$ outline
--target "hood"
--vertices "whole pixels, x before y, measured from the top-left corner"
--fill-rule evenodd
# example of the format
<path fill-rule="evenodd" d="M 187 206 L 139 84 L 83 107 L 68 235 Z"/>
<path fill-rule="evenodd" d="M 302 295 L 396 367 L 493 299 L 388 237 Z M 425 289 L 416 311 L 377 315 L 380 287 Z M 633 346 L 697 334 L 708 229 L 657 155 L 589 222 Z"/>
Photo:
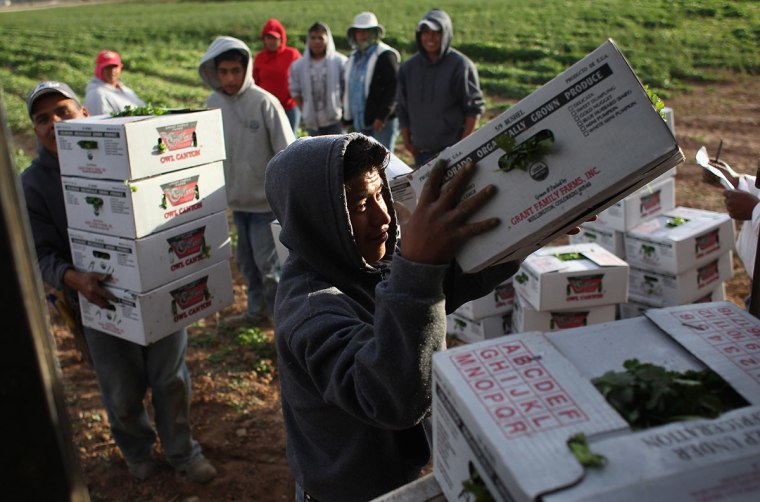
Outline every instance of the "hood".
<path fill-rule="evenodd" d="M 305 260 L 313 270 L 318 271 L 336 284 L 348 287 L 367 273 L 376 275 L 377 269 L 368 264 L 361 256 L 354 240 L 343 182 L 343 158 L 347 144 L 361 136 L 358 132 L 345 135 L 317 136 L 301 138 L 277 154 L 268 164 L 265 185 L 267 198 L 277 219 L 281 225 L 280 241 L 298 258 Z M 393 253 L 396 243 L 397 222 L 387 181 L 383 172 L 384 189 L 383 193 L 391 218 L 386 247 L 389 256 Z"/>
<path fill-rule="evenodd" d="M 251 52 L 248 46 L 242 41 L 236 38 L 225 36 L 220 36 L 213 41 L 201 59 L 198 70 L 200 77 L 204 84 L 215 91 L 222 93 L 221 86 L 216 74 L 216 70 L 214 60 L 215 57 L 229 50 L 234 49 L 244 52 L 248 56 L 248 61 L 243 84 L 238 94 L 242 93 L 253 85 Z"/>
<path fill-rule="evenodd" d="M 276 33 L 280 36 L 282 42 L 276 52 L 280 52 L 284 50 L 287 43 L 287 38 L 285 29 L 283 25 L 276 19 L 272 18 L 267 21 L 264 25 L 261 31 L 261 38 L 263 39 L 266 34 L 271 32 Z"/>
<path fill-rule="evenodd" d="M 334 40 L 329 26 L 324 23 L 318 23 L 326 30 L 327 38 L 327 43 L 325 55 L 326 59 L 331 59 L 335 54 L 336 50 Z M 311 58 L 311 55 L 309 45 L 309 33 L 307 33 L 307 38 L 305 46 L 303 53 L 303 57 L 307 58 Z"/>
<path fill-rule="evenodd" d="M 438 9 L 431 9 L 420 21 L 426 20 L 433 21 L 442 27 L 442 32 L 441 49 L 439 54 L 439 58 L 450 52 L 453 35 L 453 27 L 451 19 L 445 11 Z M 418 52 L 422 55 L 426 57 L 426 51 L 422 46 L 420 38 L 421 34 L 418 30 L 416 33 L 416 44 Z"/>

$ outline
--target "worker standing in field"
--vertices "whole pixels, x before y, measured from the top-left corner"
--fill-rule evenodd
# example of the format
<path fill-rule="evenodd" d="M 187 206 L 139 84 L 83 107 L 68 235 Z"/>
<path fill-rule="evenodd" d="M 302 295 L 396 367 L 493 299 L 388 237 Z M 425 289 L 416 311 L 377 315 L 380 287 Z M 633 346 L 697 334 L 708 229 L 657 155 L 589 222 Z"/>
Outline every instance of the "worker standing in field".
<path fill-rule="evenodd" d="M 288 461 L 296 482 L 296 500 L 363 501 L 372 499 L 416 479 L 431 455 L 427 435 L 432 392 L 432 355 L 445 348 L 446 314 L 465 302 L 483 295 L 517 271 L 518 262 L 497 265 L 477 274 L 463 274 L 453 258 L 464 241 L 495 228 L 497 219 L 468 223 L 470 216 L 496 193 L 492 185 L 464 202 L 460 200 L 475 167 L 469 163 L 441 190 L 445 166 L 437 166 L 421 194 L 416 209 L 403 227 L 400 249 L 396 252 L 397 221 L 384 171 L 390 152 L 375 140 L 359 133 L 301 139 L 273 158 L 267 169 L 266 194 L 282 227 L 280 239 L 290 250 L 276 299 L 275 328 Z"/>
<path fill-rule="evenodd" d="M 146 346 L 85 327 L 84 332 L 114 441 L 124 456 L 130 473 L 139 480 L 145 480 L 160 471 L 154 453 L 157 430 L 166 458 L 178 475 L 192 482 L 207 483 L 217 476 L 216 470 L 204 456 L 198 442 L 193 438 L 190 425 L 191 382 L 185 359 L 187 336 L 185 328 Z M 72 263 L 67 230 L 67 222 L 54 127 L 55 122 L 88 117 L 88 113 L 69 86 L 60 82 L 46 81 L 41 83 L 27 96 L 27 107 L 37 139 L 38 158 L 20 175 L 39 267 L 43 280 L 53 288 L 63 291 L 73 312 L 79 312 L 77 292 L 101 308 L 108 308 L 115 297 L 102 285 L 109 280 L 107 274 L 77 271 Z M 149 386 L 151 390 L 156 429 L 152 428 L 144 400 Z"/>
<path fill-rule="evenodd" d="M 443 10 L 431 9 L 416 25 L 416 44 L 419 51 L 401 65 L 398 80 L 397 110 L 403 142 L 406 149 L 414 158 L 416 168 L 420 167 L 445 148 L 452 145 L 473 132 L 479 118 L 484 112 L 484 100 L 479 84 L 478 72 L 473 62 L 463 54 L 452 47 L 453 29 L 450 17 Z"/>
<path fill-rule="evenodd" d="M 274 218 L 264 192 L 265 169 L 270 159 L 295 139 L 285 112 L 277 98 L 255 84 L 251 74 L 251 51 L 245 43 L 233 37 L 222 36 L 215 39 L 202 57 L 199 67 L 200 79 L 214 91 L 207 99 L 207 107 L 221 109 L 225 140 L 226 158 L 223 162 L 228 203 L 238 235 L 236 256 L 238 267 L 248 283 L 247 308 L 243 314 L 225 320 L 227 325 L 233 327 L 269 327 L 273 321 L 275 296 L 280 276 L 280 269 L 270 225 Z"/>
<path fill-rule="evenodd" d="M 300 58 L 301 54 L 296 48 L 287 46 L 287 36 L 284 26 L 276 19 L 272 18 L 265 23 L 261 31 L 261 35 L 264 45 L 264 49 L 256 54 L 253 63 L 253 77 L 255 84 L 274 95 L 279 101 L 285 111 L 295 137 L 297 137 L 301 119 L 301 112 L 295 101 L 291 95 L 289 89 L 290 68 L 292 63 Z"/>
<path fill-rule="evenodd" d="M 356 131 L 375 138 L 392 152 L 399 133 L 399 123 L 396 113 L 397 76 L 400 59 L 399 52 L 381 41 L 385 33 L 384 27 L 378 23 L 377 17 L 371 12 L 363 12 L 356 15 L 347 32 L 348 39 L 353 49 L 345 68 L 346 90 L 344 94 L 344 123 L 350 126 Z"/>
<path fill-rule="evenodd" d="M 123 111 L 126 106 L 137 107 L 144 107 L 145 103 L 136 95 L 134 91 L 121 82 L 123 66 L 120 56 L 116 51 L 102 50 L 96 57 L 94 76 L 87 85 L 86 90 L 84 104 L 91 114 L 95 115 L 117 113 Z"/>
<path fill-rule="evenodd" d="M 311 136 L 330 134 L 338 134 L 342 132 L 342 101 L 344 89 L 344 79 L 343 70 L 347 57 L 336 51 L 334 41 L 330 29 L 326 24 L 317 22 L 308 29 L 308 39 L 302 58 L 294 62 L 291 67 L 289 85 L 291 94 L 301 110 L 306 131 Z"/>

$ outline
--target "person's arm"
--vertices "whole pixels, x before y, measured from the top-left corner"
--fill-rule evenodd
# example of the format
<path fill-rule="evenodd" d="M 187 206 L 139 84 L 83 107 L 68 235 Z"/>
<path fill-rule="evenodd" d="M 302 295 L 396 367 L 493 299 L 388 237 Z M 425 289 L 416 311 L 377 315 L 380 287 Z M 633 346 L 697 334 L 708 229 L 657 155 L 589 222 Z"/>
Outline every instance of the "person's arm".
<path fill-rule="evenodd" d="M 378 58 L 375 66 L 369 99 L 371 99 L 377 104 L 376 109 L 376 115 L 373 119 L 373 127 L 377 132 L 384 127 L 385 123 L 394 112 L 396 107 L 398 61 L 394 52 L 388 50 L 381 54 Z"/>
<path fill-rule="evenodd" d="M 411 155 L 415 157 L 419 155 L 419 151 L 413 143 L 412 138 L 410 131 L 408 127 L 401 127 L 400 130 L 404 146 Z"/>
<path fill-rule="evenodd" d="M 482 92 L 480 88 L 478 75 L 476 66 L 470 60 L 465 58 L 463 61 L 461 80 L 462 78 L 462 94 L 460 98 L 463 111 L 465 115 L 465 120 L 463 125 L 462 138 L 466 137 L 473 132 L 477 124 L 478 119 L 485 112 L 485 104 Z"/>
<path fill-rule="evenodd" d="M 288 82 L 290 95 L 294 100 L 299 109 L 303 109 L 303 103 L 300 66 L 298 61 L 294 61 L 291 66 Z"/>
<path fill-rule="evenodd" d="M 474 130 L 478 120 L 480 116 L 466 116 L 465 118 L 462 135 L 462 138 L 466 137 L 471 134 Z"/>
<path fill-rule="evenodd" d="M 279 152 L 296 140 L 284 110 L 278 100 L 273 95 L 267 99 L 263 99 L 261 104 L 262 110 L 262 115 L 264 118 L 269 136 L 270 146 L 274 153 Z"/>

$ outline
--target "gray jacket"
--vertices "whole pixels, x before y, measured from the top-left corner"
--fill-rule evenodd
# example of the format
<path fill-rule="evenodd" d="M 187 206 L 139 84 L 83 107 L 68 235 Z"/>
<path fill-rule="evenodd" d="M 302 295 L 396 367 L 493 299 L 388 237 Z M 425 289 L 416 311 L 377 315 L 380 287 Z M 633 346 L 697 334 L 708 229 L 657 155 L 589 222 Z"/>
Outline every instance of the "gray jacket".
<path fill-rule="evenodd" d="M 228 205 L 233 210 L 257 213 L 265 213 L 270 211 L 264 192 L 264 179 L 266 166 L 270 159 L 294 140 L 293 133 L 281 104 L 273 95 L 254 84 L 251 72 L 252 63 L 249 48 L 244 42 L 232 37 L 221 36 L 215 39 L 200 60 L 199 74 L 203 82 L 214 91 L 207 99 L 207 106 L 211 108 L 221 108 L 226 151 L 224 169 Z M 248 55 L 248 62 L 243 85 L 235 96 L 225 94 L 216 75 L 214 57 L 231 49 L 237 49 Z"/>
<path fill-rule="evenodd" d="M 332 118 L 329 124 L 318 124 L 317 119 L 317 112 L 315 108 L 309 68 L 312 58 L 308 42 L 304 48 L 303 57 L 293 62 L 290 69 L 289 86 L 290 94 L 295 98 L 301 97 L 303 101 L 302 114 L 306 129 L 317 129 L 321 126 L 325 126 L 340 122 L 343 114 L 342 101 L 344 86 L 344 80 L 343 69 L 348 57 L 336 51 L 333 37 L 327 25 L 327 45 L 324 59 L 328 66 L 327 71 L 327 106 L 326 115 Z"/>
<path fill-rule="evenodd" d="M 277 155 L 268 165 L 266 189 L 272 208 L 282 227 L 280 241 L 291 251 L 283 266 L 275 310 L 275 327 L 284 420 L 287 432 L 287 457 L 296 481 L 314 498 L 334 502 L 368 500 L 416 479 L 431 455 L 422 425 L 430 410 L 432 391 L 432 353 L 445 349 L 446 313 L 467 301 L 484 295 L 516 271 L 515 263 L 498 266 L 478 275 L 463 275 L 455 265 L 422 265 L 394 255 L 391 267 L 369 265 L 360 255 L 353 238 L 343 183 L 343 157 L 347 144 L 360 135 L 356 134 L 302 138 Z M 397 222 L 393 213 L 387 249 L 394 249 Z M 386 184 L 383 192 L 388 207 L 392 209 L 391 196 Z"/>
<path fill-rule="evenodd" d="M 410 129 L 413 144 L 422 151 L 438 152 L 461 139 L 465 117 L 481 115 L 484 111 L 484 100 L 479 84 L 477 69 L 471 60 L 451 46 L 453 28 L 450 17 L 442 10 L 432 9 L 422 18 L 436 21 L 442 28 L 442 39 L 440 57 L 435 63 L 431 62 L 421 44 L 419 31 L 416 36 L 418 52 L 401 65 L 398 78 L 397 111 L 401 127 Z"/>

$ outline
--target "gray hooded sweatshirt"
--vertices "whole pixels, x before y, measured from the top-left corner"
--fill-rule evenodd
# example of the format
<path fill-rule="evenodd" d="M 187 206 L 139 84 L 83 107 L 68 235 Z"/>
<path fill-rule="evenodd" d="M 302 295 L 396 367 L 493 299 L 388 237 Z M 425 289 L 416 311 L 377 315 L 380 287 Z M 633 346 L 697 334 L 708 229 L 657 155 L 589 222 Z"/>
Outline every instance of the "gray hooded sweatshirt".
<path fill-rule="evenodd" d="M 410 129 L 413 144 L 422 151 L 438 152 L 460 140 L 462 135 L 465 117 L 481 115 L 484 111 L 484 103 L 476 67 L 468 57 L 451 47 L 453 28 L 450 17 L 442 10 L 432 9 L 422 18 L 433 21 L 442 27 L 442 37 L 440 55 L 436 63 L 432 63 L 421 43 L 419 31 L 416 35 L 417 52 L 401 65 L 398 78 L 397 111 L 401 127 Z"/>
<path fill-rule="evenodd" d="M 279 240 L 291 251 L 283 266 L 275 308 L 275 327 L 284 420 L 287 432 L 287 457 L 296 481 L 316 500 L 353 502 L 371 499 L 416 479 L 431 455 L 422 424 L 430 410 L 432 391 L 432 355 L 445 348 L 446 314 L 468 300 L 483 296 L 516 271 L 515 262 L 498 266 L 479 274 L 463 275 L 456 265 L 425 265 L 411 262 L 395 253 L 391 266 L 368 264 L 361 256 L 354 241 L 343 183 L 343 157 L 347 144 L 362 135 L 355 134 L 302 138 L 277 155 L 268 165 L 266 193 L 282 228 Z M 387 250 L 394 250 L 397 222 L 392 211 Z M 388 208 L 392 208 L 391 196 L 386 184 L 383 192 Z"/>
<path fill-rule="evenodd" d="M 301 97 L 303 101 L 302 114 L 305 127 L 313 130 L 340 122 L 343 114 L 342 105 L 342 100 L 344 88 L 344 81 L 343 70 L 347 57 L 336 51 L 333 36 L 328 26 L 324 24 L 327 34 L 327 43 L 324 60 L 327 65 L 326 96 L 326 107 L 324 114 L 327 118 L 327 122 L 319 124 L 315 98 L 313 93 L 310 67 L 314 60 L 310 50 L 308 40 L 304 49 L 303 57 L 293 62 L 290 69 L 289 86 L 290 93 L 294 98 Z"/>
<path fill-rule="evenodd" d="M 271 212 L 264 191 L 264 181 L 266 166 L 270 159 L 294 140 L 293 133 L 281 104 L 273 95 L 254 84 L 251 71 L 252 65 L 250 48 L 243 42 L 233 37 L 222 36 L 215 39 L 201 59 L 199 67 L 199 74 L 203 82 L 214 91 L 207 99 L 207 107 L 220 108 L 222 113 L 226 152 L 224 168 L 228 205 L 232 210 L 256 213 Z M 240 50 L 249 57 L 242 88 L 233 96 L 227 95 L 222 89 L 216 74 L 214 57 L 232 49 Z"/>

